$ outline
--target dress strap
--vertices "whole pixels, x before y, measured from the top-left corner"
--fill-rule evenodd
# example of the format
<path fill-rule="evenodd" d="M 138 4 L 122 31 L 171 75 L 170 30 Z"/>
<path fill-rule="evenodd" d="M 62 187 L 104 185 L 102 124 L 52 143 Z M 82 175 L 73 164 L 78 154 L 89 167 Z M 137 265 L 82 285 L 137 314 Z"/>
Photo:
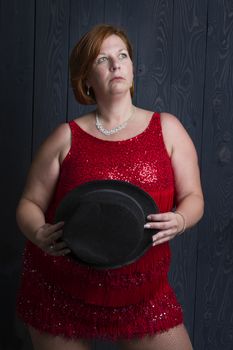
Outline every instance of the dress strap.
<path fill-rule="evenodd" d="M 76 129 L 77 131 L 77 125 L 74 120 L 72 120 L 68 122 L 69 125 L 71 130 L 72 136 L 75 131 Z"/>

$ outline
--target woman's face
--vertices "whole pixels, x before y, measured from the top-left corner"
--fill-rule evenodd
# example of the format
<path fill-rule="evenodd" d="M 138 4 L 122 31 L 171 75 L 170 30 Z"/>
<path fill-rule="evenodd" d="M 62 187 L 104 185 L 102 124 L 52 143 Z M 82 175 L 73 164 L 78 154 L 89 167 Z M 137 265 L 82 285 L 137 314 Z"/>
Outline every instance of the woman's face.
<path fill-rule="evenodd" d="M 111 35 L 103 41 L 100 50 L 99 54 L 96 58 L 94 62 L 90 73 L 86 82 L 88 86 L 93 88 L 97 100 L 105 96 L 116 95 L 124 94 L 128 92 L 130 95 L 130 87 L 132 86 L 133 78 L 133 65 L 131 60 L 125 43 L 119 36 L 115 35 Z"/>

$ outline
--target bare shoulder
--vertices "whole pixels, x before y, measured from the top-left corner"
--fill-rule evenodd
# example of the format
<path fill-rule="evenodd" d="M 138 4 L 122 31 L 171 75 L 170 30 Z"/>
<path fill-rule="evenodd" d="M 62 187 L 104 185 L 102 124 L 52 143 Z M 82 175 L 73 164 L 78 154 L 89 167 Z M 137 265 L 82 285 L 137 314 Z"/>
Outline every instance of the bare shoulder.
<path fill-rule="evenodd" d="M 62 123 L 55 128 L 45 140 L 42 145 L 43 149 L 45 147 L 51 147 L 56 149 L 60 149 L 70 142 L 71 134 L 70 128 L 68 124 L 66 123 Z"/>
<path fill-rule="evenodd" d="M 161 112 L 160 115 L 161 123 L 162 127 L 167 128 L 173 127 L 178 128 L 184 129 L 182 124 L 177 117 L 172 114 L 165 112 Z"/>
<path fill-rule="evenodd" d="M 74 119 L 75 123 L 79 125 L 83 130 L 87 131 L 89 129 L 89 125 L 92 124 L 93 120 L 93 113 L 95 112 L 89 112 Z"/>
<path fill-rule="evenodd" d="M 38 162 L 43 162 L 46 160 L 50 161 L 55 159 L 59 159 L 61 161 L 63 160 L 68 151 L 70 147 L 71 141 L 71 133 L 69 125 L 67 123 L 63 123 L 59 125 L 58 125 L 43 142 L 37 151 L 33 161 L 33 163 Z"/>
<path fill-rule="evenodd" d="M 69 138 L 70 134 L 70 128 L 68 123 L 63 123 L 59 125 L 53 130 L 53 131 L 50 136 L 53 138 L 62 138 L 66 139 Z"/>
<path fill-rule="evenodd" d="M 161 124 L 163 132 L 164 137 L 173 141 L 174 142 L 177 140 L 185 139 L 189 139 L 191 140 L 185 128 L 176 116 L 166 112 L 162 112 L 160 115 Z"/>
<path fill-rule="evenodd" d="M 196 152 L 195 147 L 191 138 L 185 128 L 176 116 L 172 115 L 172 114 L 164 112 L 160 114 L 162 130 L 163 131 L 163 135 L 165 142 L 173 152 L 175 150 L 182 150 L 182 153 L 186 151 L 195 154 Z"/>

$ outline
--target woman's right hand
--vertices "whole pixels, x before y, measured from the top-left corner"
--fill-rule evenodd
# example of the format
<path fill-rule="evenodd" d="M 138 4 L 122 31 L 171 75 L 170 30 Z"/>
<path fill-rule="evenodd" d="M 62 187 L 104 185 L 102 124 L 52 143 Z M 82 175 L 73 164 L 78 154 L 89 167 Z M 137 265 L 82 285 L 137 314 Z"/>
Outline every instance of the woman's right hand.
<path fill-rule="evenodd" d="M 69 249 L 64 241 L 60 240 L 63 234 L 62 229 L 64 222 L 60 222 L 52 225 L 47 223 L 39 227 L 36 231 L 34 237 L 34 243 L 45 252 L 53 256 L 62 256 L 67 254 L 70 253 L 70 249 Z"/>

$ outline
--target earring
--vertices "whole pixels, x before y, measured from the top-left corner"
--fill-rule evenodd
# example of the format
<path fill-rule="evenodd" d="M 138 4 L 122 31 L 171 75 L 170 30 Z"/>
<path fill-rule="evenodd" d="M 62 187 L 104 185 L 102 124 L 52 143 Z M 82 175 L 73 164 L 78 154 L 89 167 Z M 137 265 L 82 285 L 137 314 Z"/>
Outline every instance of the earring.
<path fill-rule="evenodd" d="M 87 96 L 90 96 L 90 87 L 88 85 L 87 90 Z"/>

